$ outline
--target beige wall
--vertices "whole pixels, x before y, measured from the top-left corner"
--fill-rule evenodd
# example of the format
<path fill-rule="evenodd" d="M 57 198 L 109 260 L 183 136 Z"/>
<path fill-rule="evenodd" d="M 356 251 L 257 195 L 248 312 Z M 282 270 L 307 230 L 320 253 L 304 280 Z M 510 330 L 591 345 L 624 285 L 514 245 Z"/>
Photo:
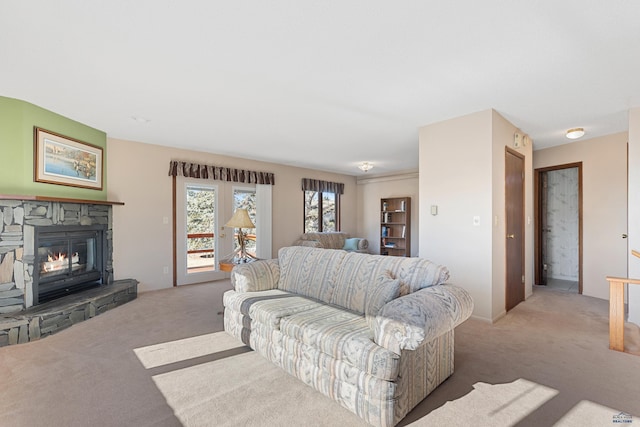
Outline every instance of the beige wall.
<path fill-rule="evenodd" d="M 303 232 L 303 201 L 301 189 L 301 178 L 305 177 L 345 183 L 345 193 L 341 198 L 342 230 L 353 235 L 357 234 L 357 190 L 355 177 L 307 169 L 191 151 L 149 144 L 112 139 L 108 139 L 108 200 L 121 201 L 126 205 L 114 207 L 114 267 L 116 279 L 129 278 L 139 279 L 141 291 L 172 287 L 172 180 L 168 175 L 170 160 L 179 160 L 237 168 L 249 169 L 274 173 L 276 184 L 273 188 L 273 255 L 277 255 L 277 250 L 292 243 Z M 163 272 L 164 266 L 169 266 L 169 274 Z M 168 223 L 164 223 L 164 218 L 168 218 Z"/>
<path fill-rule="evenodd" d="M 555 147 L 535 151 L 533 157 L 533 168 L 541 168 L 577 162 L 582 162 L 583 168 L 582 190 L 583 194 L 583 294 L 608 300 L 608 284 L 605 279 L 606 275 L 627 277 L 627 240 L 622 239 L 622 234 L 627 233 L 627 133 L 620 133 L 611 135 L 571 143 Z"/>
<path fill-rule="evenodd" d="M 358 236 L 366 237 L 369 241 L 369 253 L 380 254 L 380 199 L 390 197 L 411 197 L 411 256 L 415 257 L 419 255 L 419 209 L 418 172 L 408 172 L 389 176 L 365 177 L 358 179 Z"/>
<path fill-rule="evenodd" d="M 422 257 L 447 266 L 452 274 L 450 282 L 461 286 L 469 291 L 474 301 L 474 316 L 491 319 L 492 262 L 491 257 L 491 226 L 492 208 L 491 203 L 492 181 L 491 164 L 492 160 L 491 141 L 491 110 L 481 112 L 426 126 L 420 129 L 419 166 L 420 170 L 419 183 L 420 192 L 419 241 Z M 429 212 L 432 205 L 437 206 L 438 213 L 435 217 Z M 478 216 L 481 220 L 478 226 L 473 225 L 473 216 Z"/>
<path fill-rule="evenodd" d="M 458 284 L 470 292 L 474 300 L 474 316 L 493 321 L 505 313 L 505 181 L 504 176 L 505 146 L 513 147 L 513 135 L 517 129 L 494 110 L 485 110 L 479 112 L 423 127 L 420 131 L 419 179 L 420 223 L 419 241 L 421 256 L 447 266 L 451 272 L 451 283 Z M 517 150 L 525 155 L 525 216 L 532 217 L 531 176 L 531 144 Z M 525 287 L 527 296 L 531 293 L 531 250 L 525 252 Z M 525 240 L 527 248 L 532 238 L 531 226 L 526 226 Z M 433 217 L 430 213 L 430 205 L 438 205 L 438 215 Z M 474 217 L 479 217 L 479 223 L 474 226 Z"/>

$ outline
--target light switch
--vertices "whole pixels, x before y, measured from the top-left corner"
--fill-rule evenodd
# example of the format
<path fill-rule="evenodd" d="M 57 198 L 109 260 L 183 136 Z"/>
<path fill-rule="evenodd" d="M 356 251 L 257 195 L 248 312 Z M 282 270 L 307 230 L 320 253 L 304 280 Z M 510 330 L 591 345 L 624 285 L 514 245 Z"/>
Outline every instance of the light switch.
<path fill-rule="evenodd" d="M 473 219 L 473 225 L 475 226 L 479 226 L 480 224 L 480 217 L 478 216 L 474 216 Z"/>
<path fill-rule="evenodd" d="M 436 216 L 438 213 L 438 206 L 436 205 L 432 205 L 431 208 L 431 215 L 432 215 Z"/>

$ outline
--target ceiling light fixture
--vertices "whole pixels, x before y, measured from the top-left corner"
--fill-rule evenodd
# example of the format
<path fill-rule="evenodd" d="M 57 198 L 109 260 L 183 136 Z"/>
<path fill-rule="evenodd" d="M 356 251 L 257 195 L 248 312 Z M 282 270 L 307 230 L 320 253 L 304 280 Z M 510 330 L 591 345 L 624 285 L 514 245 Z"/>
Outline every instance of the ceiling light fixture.
<path fill-rule="evenodd" d="M 360 169 L 364 172 L 367 172 L 375 166 L 372 163 L 368 162 L 363 162 L 357 167 Z"/>
<path fill-rule="evenodd" d="M 577 139 L 583 136 L 584 136 L 585 132 L 583 128 L 571 128 L 573 129 L 569 129 L 566 133 L 566 137 L 570 139 Z"/>
<path fill-rule="evenodd" d="M 151 122 L 149 121 L 151 120 L 140 116 L 131 116 L 131 119 L 139 123 L 144 124 Z"/>

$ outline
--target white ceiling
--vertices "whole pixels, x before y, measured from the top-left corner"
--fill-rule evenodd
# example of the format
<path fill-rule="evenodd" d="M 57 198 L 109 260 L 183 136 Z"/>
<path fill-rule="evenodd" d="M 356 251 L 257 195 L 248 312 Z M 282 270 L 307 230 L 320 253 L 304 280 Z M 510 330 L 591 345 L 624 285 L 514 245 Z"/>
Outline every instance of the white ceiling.
<path fill-rule="evenodd" d="M 421 126 L 492 107 L 534 140 L 534 150 L 567 142 L 563 135 L 567 128 L 584 126 L 588 138 L 628 130 L 627 109 L 640 106 L 640 2 L 629 0 L 574 0 L 522 1 L 504 0 L 414 1 L 350 0 L 312 1 L 112 0 L 106 1 L 66 0 L 0 1 L 0 95 L 25 100 L 106 132 L 110 137 L 178 147 L 358 175 L 357 164 L 365 160 L 376 164 L 370 174 L 410 170 L 418 168 L 418 130 Z M 131 117 L 149 119 L 144 124 Z"/>

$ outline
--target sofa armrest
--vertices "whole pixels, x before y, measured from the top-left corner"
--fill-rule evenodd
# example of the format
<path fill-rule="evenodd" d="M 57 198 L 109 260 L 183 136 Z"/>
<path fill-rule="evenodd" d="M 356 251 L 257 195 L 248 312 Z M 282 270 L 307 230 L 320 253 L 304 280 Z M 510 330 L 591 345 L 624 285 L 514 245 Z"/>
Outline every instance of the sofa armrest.
<path fill-rule="evenodd" d="M 251 292 L 268 290 L 273 289 L 277 289 L 280 275 L 280 269 L 278 259 L 271 259 L 269 260 L 260 260 L 245 264 L 240 264 L 234 267 L 231 273 L 231 284 L 237 292 Z"/>
<path fill-rule="evenodd" d="M 416 350 L 421 343 L 430 341 L 455 327 L 470 317 L 473 309 L 473 302 L 468 292 L 458 286 L 443 284 L 444 285 L 431 286 L 393 300 L 383 306 L 376 316 L 375 320 L 372 325 L 374 340 L 377 344 L 399 354 L 404 350 Z"/>
<path fill-rule="evenodd" d="M 361 252 L 366 253 L 368 249 L 369 245 L 369 243 L 367 239 L 365 238 L 360 238 L 360 240 L 358 242 L 357 249 L 358 247 L 358 252 Z"/>

